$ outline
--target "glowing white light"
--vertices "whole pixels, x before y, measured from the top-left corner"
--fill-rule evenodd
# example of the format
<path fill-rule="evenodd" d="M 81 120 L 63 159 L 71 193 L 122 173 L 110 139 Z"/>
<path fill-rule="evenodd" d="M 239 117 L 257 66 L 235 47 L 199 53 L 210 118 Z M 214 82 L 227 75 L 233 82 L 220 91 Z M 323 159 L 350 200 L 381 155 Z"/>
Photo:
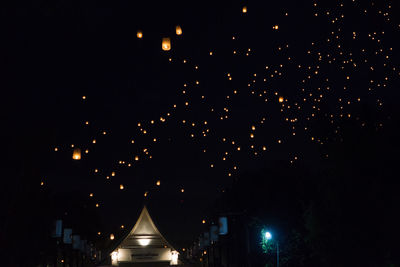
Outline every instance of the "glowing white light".
<path fill-rule="evenodd" d="M 170 265 L 178 265 L 178 254 L 180 254 L 176 251 L 171 251 L 171 260 Z"/>
<path fill-rule="evenodd" d="M 150 241 L 150 239 L 139 239 L 138 241 L 141 246 L 145 246 L 149 245 Z"/>
<path fill-rule="evenodd" d="M 266 232 L 265 235 L 266 239 L 268 239 L 268 240 L 272 238 L 272 236 L 270 232 Z"/>
<path fill-rule="evenodd" d="M 117 261 L 118 259 L 118 253 L 119 252 L 115 251 L 111 253 L 111 257 L 112 261 Z"/>

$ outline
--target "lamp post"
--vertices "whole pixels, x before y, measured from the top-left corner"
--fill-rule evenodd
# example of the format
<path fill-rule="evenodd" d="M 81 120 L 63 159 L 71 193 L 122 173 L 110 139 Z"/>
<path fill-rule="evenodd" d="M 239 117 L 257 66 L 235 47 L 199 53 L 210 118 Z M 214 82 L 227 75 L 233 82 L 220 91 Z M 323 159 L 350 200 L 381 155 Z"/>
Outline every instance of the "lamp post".
<path fill-rule="evenodd" d="M 277 252 L 276 250 L 277 260 L 277 267 L 279 267 L 279 244 L 278 240 L 276 240 L 276 244 Z M 272 239 L 272 235 L 271 233 L 267 231 L 266 233 L 265 231 L 265 238 L 268 240 Z"/>

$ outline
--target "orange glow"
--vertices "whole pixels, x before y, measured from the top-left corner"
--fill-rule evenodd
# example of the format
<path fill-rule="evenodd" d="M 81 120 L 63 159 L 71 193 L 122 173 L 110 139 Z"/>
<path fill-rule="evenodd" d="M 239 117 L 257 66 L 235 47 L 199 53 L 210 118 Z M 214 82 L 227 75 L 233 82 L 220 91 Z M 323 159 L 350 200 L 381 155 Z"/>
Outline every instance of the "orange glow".
<path fill-rule="evenodd" d="M 170 38 L 163 38 L 162 41 L 162 49 L 163 51 L 167 51 L 171 50 L 171 42 Z"/>
<path fill-rule="evenodd" d="M 73 152 L 73 154 L 72 158 L 75 160 L 80 160 L 81 158 L 81 150 L 79 148 L 75 148 Z"/>

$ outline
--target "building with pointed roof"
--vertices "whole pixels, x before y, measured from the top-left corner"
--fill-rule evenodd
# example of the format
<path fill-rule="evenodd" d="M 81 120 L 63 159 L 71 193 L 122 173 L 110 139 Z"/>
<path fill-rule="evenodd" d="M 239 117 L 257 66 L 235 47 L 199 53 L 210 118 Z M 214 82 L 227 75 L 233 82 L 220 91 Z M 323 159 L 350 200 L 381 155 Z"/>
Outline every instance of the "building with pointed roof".
<path fill-rule="evenodd" d="M 167 241 L 158 230 L 150 216 L 150 215 L 145 205 L 136 223 L 130 232 L 111 253 L 111 261 L 113 266 L 155 266 L 161 266 L 178 265 L 178 253 Z"/>

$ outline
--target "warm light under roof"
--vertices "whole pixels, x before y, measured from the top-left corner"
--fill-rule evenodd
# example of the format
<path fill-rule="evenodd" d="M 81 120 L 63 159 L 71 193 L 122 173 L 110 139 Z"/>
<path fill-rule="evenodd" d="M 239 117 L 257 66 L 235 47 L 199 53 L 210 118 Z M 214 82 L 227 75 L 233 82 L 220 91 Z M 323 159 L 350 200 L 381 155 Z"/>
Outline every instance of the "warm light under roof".
<path fill-rule="evenodd" d="M 139 239 L 138 241 L 141 246 L 145 246 L 149 245 L 150 241 L 151 240 L 146 238 L 144 239 Z"/>

